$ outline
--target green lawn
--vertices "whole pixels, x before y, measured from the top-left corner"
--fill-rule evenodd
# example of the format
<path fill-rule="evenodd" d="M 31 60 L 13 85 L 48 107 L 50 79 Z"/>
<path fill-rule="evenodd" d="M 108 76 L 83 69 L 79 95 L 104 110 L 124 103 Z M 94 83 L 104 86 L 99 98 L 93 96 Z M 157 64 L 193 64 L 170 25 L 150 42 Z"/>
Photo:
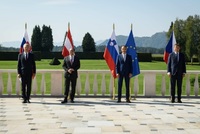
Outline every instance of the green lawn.
<path fill-rule="evenodd" d="M 106 60 L 80 60 L 81 64 L 81 68 L 79 69 L 100 70 L 108 70 L 108 67 L 105 61 Z M 140 70 L 166 70 L 167 68 L 167 67 L 165 63 L 166 62 L 162 62 L 155 61 L 151 62 L 139 62 Z M 63 58 L 58 60 L 62 63 L 59 65 L 53 66 L 49 64 L 51 60 L 46 60 L 36 61 L 37 70 L 38 69 L 62 69 Z M 0 61 L 0 69 L 16 69 L 17 67 L 17 61 Z M 200 70 L 200 65 L 196 63 L 197 64 L 191 65 L 189 64 L 185 65 L 187 66 L 187 70 Z"/>
<path fill-rule="evenodd" d="M 108 67 L 105 61 L 106 60 L 81 60 L 81 70 L 87 70 L 85 69 L 92 70 L 108 70 Z M 140 69 L 141 70 L 166 70 L 167 67 L 165 63 L 164 62 L 160 62 L 155 61 L 151 62 L 143 62 L 139 63 Z M 51 60 L 47 60 L 37 61 L 36 62 L 37 69 L 62 69 L 62 65 L 63 59 L 59 59 L 59 61 L 62 63 L 59 65 L 53 66 L 49 64 Z M 16 69 L 17 67 L 17 61 L 0 61 L 0 69 Z M 161 82 L 162 78 L 161 75 L 157 75 L 159 76 L 156 76 L 156 94 L 161 94 Z M 138 74 L 139 84 L 139 88 L 140 90 L 138 94 L 143 94 L 143 76 L 141 73 L 139 76 Z M 45 78 L 46 83 L 47 91 L 46 93 L 50 93 L 50 74 L 45 74 Z M 8 78 L 8 74 L 7 73 L 3 73 L 2 76 L 4 84 L 4 93 L 6 93 L 7 83 Z M 189 65 L 188 63 L 187 68 L 187 70 L 198 70 L 200 69 L 200 65 L 199 64 Z M 42 78 L 41 74 L 37 74 L 38 92 L 39 93 L 40 93 L 39 89 L 40 89 L 41 78 Z M 166 94 L 169 95 L 169 79 L 166 74 L 166 90 L 167 88 Z M 13 89 L 14 91 L 15 87 L 16 74 L 14 74 L 14 73 L 10 76 L 12 77 Z M 81 76 L 81 80 L 82 88 L 84 88 L 84 87 L 86 76 Z M 106 75 L 106 85 L 107 89 L 109 87 L 109 83 L 110 77 L 109 75 Z M 101 75 L 98 75 L 97 78 L 98 82 L 98 86 L 100 89 L 101 81 Z M 93 79 L 94 77 L 91 73 L 90 78 L 91 83 L 90 87 L 92 90 L 93 83 Z M 183 85 L 183 94 L 185 94 L 185 80 L 184 78 Z M 192 96 L 194 94 L 193 87 L 191 87 L 191 92 Z M 117 91 L 117 78 L 115 81 L 116 89 Z M 195 75 L 191 75 L 191 80 L 194 79 Z M 109 91 L 106 91 L 106 93 L 109 93 Z M 84 91 L 80 92 L 83 93 L 84 93 Z M 133 84 L 133 83 L 134 82 L 130 83 Z M 15 93 L 15 91 L 12 92 Z M 200 90 L 199 93 L 200 95 Z"/>

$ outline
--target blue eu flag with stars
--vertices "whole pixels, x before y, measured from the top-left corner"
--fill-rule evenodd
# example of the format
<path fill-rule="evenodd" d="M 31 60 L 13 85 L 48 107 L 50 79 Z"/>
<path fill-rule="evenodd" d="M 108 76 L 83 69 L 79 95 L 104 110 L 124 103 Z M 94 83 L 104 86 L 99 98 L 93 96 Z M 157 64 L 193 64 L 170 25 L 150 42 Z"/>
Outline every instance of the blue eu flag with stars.
<path fill-rule="evenodd" d="M 140 70 L 137 56 L 136 48 L 135 41 L 133 35 L 132 30 L 131 30 L 127 41 L 125 46 L 127 46 L 127 54 L 131 55 L 132 59 L 132 64 L 133 68 L 132 75 L 133 77 L 139 74 L 140 74 Z"/>

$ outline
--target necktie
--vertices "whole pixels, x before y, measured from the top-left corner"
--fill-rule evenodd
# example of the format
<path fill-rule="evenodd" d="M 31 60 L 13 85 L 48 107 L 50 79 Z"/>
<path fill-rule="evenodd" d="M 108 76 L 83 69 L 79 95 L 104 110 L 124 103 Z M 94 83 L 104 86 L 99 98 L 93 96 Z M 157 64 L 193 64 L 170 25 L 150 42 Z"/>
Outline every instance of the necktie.
<path fill-rule="evenodd" d="M 175 59 L 177 63 L 178 61 L 178 53 L 175 53 Z"/>
<path fill-rule="evenodd" d="M 28 56 L 27 52 L 26 55 L 26 61 L 28 57 Z"/>
<path fill-rule="evenodd" d="M 123 54 L 123 58 L 125 62 L 126 59 L 125 54 Z"/>
<path fill-rule="evenodd" d="M 177 53 L 177 63 L 179 60 L 179 53 Z"/>
<path fill-rule="evenodd" d="M 73 56 L 71 56 L 71 60 L 70 61 L 72 65 L 73 63 Z"/>

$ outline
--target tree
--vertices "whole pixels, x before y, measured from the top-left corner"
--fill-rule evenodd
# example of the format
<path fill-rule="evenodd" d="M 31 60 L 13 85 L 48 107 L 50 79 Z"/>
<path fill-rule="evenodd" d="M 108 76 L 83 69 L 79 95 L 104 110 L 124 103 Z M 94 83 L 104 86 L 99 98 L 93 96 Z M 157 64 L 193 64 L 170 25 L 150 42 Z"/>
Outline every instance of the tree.
<path fill-rule="evenodd" d="M 196 55 L 197 55 L 198 49 L 197 50 L 200 41 L 199 38 L 200 36 L 198 32 L 200 31 L 198 31 L 199 23 L 198 25 L 199 21 L 199 16 L 189 16 L 186 21 L 186 31 L 187 35 L 186 48 L 186 53 L 189 58 L 190 58 L 192 65 L 193 63 L 193 56 Z"/>
<path fill-rule="evenodd" d="M 174 24 L 174 29 L 176 40 L 176 42 L 180 44 L 181 48 L 181 50 L 185 55 L 186 45 L 186 41 L 185 26 L 185 21 L 177 18 Z"/>
<path fill-rule="evenodd" d="M 35 51 L 41 51 L 42 47 L 42 34 L 39 26 L 35 26 L 34 30 L 33 28 L 33 33 L 31 38 L 31 42 L 32 50 Z"/>
<path fill-rule="evenodd" d="M 49 27 L 48 27 L 44 25 L 43 24 L 42 31 L 42 51 L 45 52 L 51 52 L 53 48 L 53 41 L 52 30 L 49 25 Z"/>
<path fill-rule="evenodd" d="M 96 51 L 95 44 L 94 40 L 91 35 L 87 32 L 84 37 L 82 42 L 82 46 L 83 52 L 95 52 Z"/>

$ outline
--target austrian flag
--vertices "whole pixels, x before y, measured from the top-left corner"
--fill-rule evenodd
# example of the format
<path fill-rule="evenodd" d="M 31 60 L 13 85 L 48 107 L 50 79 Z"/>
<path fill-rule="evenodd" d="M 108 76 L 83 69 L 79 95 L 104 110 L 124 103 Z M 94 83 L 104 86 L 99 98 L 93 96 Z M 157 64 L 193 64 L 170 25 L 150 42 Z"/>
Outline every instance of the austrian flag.
<path fill-rule="evenodd" d="M 62 53 L 63 57 L 65 57 L 69 55 L 69 50 L 70 48 L 74 48 L 73 42 L 71 34 L 69 27 L 68 30 L 64 45 L 63 46 Z"/>

